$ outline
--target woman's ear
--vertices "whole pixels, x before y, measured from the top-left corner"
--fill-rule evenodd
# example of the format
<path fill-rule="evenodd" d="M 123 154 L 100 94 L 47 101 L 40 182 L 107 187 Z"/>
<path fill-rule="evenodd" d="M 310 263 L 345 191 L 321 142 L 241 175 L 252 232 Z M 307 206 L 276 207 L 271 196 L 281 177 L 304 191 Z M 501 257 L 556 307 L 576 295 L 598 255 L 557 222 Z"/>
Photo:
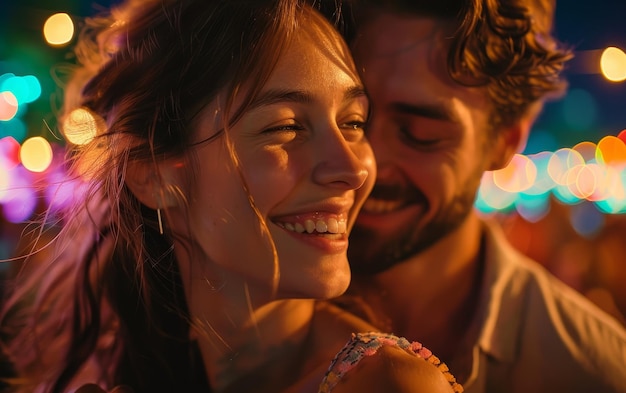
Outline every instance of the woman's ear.
<path fill-rule="evenodd" d="M 125 182 L 131 191 L 140 202 L 146 206 L 154 210 L 177 205 L 176 198 L 174 198 L 171 191 L 175 182 L 173 171 L 166 169 L 172 166 L 166 163 L 160 164 L 141 162 L 128 162 Z"/>

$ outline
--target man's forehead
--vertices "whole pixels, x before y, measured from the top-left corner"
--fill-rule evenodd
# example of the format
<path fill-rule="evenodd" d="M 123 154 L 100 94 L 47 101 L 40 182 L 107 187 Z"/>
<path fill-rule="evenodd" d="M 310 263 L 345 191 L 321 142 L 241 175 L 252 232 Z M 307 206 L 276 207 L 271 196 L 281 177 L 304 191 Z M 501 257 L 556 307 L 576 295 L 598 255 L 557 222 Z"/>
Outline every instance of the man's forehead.
<path fill-rule="evenodd" d="M 400 55 L 418 50 L 447 49 L 449 39 L 453 33 L 452 23 L 445 20 L 426 17 L 410 16 L 388 13 L 384 13 L 371 19 L 361 27 L 355 43 L 355 49 L 374 57 L 387 57 Z"/>

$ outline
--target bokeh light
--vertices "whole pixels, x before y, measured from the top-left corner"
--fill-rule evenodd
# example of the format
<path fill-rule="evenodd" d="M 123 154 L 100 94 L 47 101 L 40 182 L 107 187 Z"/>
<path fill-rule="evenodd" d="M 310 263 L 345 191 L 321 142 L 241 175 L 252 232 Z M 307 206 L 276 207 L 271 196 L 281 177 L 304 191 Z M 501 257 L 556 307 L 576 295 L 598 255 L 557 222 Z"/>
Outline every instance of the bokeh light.
<path fill-rule="evenodd" d="M 49 17 L 44 24 L 43 29 L 44 38 L 50 45 L 59 46 L 69 43 L 73 37 L 74 33 L 74 24 L 68 13 L 58 13 Z"/>
<path fill-rule="evenodd" d="M 606 79 L 612 82 L 620 82 L 626 80 L 626 53 L 618 47 L 608 47 L 602 53 L 600 61 L 600 68 L 603 75 Z"/>
<path fill-rule="evenodd" d="M 505 210 L 510 209 L 514 204 L 517 197 L 517 193 L 512 193 L 504 190 L 497 185 L 494 179 L 494 172 L 488 171 L 483 174 L 481 182 L 481 186 L 478 193 L 477 198 L 479 205 L 483 207 L 482 212 Z"/>
<path fill-rule="evenodd" d="M 36 100 L 40 97 L 42 90 L 39 80 L 34 75 L 17 76 L 10 74 L 6 74 L 4 75 L 11 75 L 5 78 L 0 84 L 0 91 L 10 91 L 16 98 L 18 105 L 34 102 Z"/>
<path fill-rule="evenodd" d="M 0 121 L 0 137 L 10 137 L 14 138 L 18 142 L 23 142 L 27 135 L 27 127 L 25 123 L 20 117 L 15 117 L 10 120 L 6 121 Z"/>
<path fill-rule="evenodd" d="M 535 182 L 530 187 L 524 191 L 524 194 L 531 195 L 540 195 L 548 193 L 555 185 L 555 183 L 548 173 L 548 166 L 553 153 L 551 152 L 545 151 L 534 154 L 528 156 L 534 163 L 537 173 Z"/>
<path fill-rule="evenodd" d="M 78 145 L 83 145 L 92 141 L 97 134 L 98 126 L 97 121 L 90 111 L 83 108 L 79 108 L 72 111 L 63 122 L 62 129 L 67 140 L 72 143 Z"/>
<path fill-rule="evenodd" d="M 493 181 L 502 190 L 513 193 L 517 193 L 530 188 L 536 179 L 537 173 L 537 169 L 532 161 L 526 156 L 519 154 L 515 154 L 508 165 L 504 168 L 493 172 Z"/>
<path fill-rule="evenodd" d="M 572 194 L 578 199 L 586 199 L 594 193 L 597 184 L 596 173 L 586 165 L 578 165 L 568 170 L 566 177 L 567 179 L 566 184 Z"/>
<path fill-rule="evenodd" d="M 3 202 L 1 201 L 7 197 L 5 196 L 9 193 L 10 179 L 10 172 L 9 168 L 5 168 L 3 164 L 3 163 L 0 162 L 0 202 Z"/>
<path fill-rule="evenodd" d="M 547 166 L 547 172 L 554 182 L 558 185 L 567 185 L 567 174 L 568 170 L 574 167 L 585 163 L 584 159 L 580 153 L 570 148 L 563 148 L 558 150 L 551 156 Z"/>
<path fill-rule="evenodd" d="M 4 169 L 11 169 L 19 164 L 19 152 L 20 146 L 18 141 L 12 137 L 11 136 L 0 138 L 0 166 Z"/>
<path fill-rule="evenodd" d="M 7 121 L 13 119 L 17 113 L 18 109 L 18 103 L 17 99 L 13 93 L 9 91 L 2 91 L 0 94 L 0 121 Z"/>
<path fill-rule="evenodd" d="M 588 141 L 584 141 L 579 143 L 578 143 L 572 147 L 572 150 L 580 154 L 583 159 L 585 163 L 592 163 L 596 161 L 596 154 L 597 146 L 595 143 Z"/>
<path fill-rule="evenodd" d="M 596 162 L 608 165 L 617 165 L 626 164 L 626 145 L 620 138 L 608 135 L 602 138 L 598 143 L 596 151 Z"/>
<path fill-rule="evenodd" d="M 530 222 L 537 222 L 547 215 L 550 210 L 550 194 L 546 193 L 535 195 L 521 194 L 519 198 L 516 201 L 515 208 L 519 215 L 527 221 Z"/>
<path fill-rule="evenodd" d="M 50 166 L 53 156 L 52 149 L 49 142 L 44 137 L 33 137 L 26 140 L 22 145 L 20 151 L 20 160 L 25 168 L 33 172 L 43 172 Z"/>
<path fill-rule="evenodd" d="M 604 217 L 599 210 L 588 204 L 579 204 L 572 208 L 570 212 L 570 221 L 572 226 L 577 233 L 585 237 L 590 237 L 599 232 L 604 224 Z"/>

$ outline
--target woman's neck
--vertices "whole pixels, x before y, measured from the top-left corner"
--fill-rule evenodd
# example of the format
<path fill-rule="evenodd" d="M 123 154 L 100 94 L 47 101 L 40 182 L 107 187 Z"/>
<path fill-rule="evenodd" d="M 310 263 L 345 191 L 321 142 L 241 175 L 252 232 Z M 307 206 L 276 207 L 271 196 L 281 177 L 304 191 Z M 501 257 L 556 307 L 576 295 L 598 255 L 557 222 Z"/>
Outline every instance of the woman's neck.
<path fill-rule="evenodd" d="M 207 285 L 205 280 L 192 280 L 185 282 L 185 287 L 191 289 L 187 296 L 192 323 L 191 334 L 198 343 L 211 387 L 217 392 L 255 391 L 280 391 L 278 384 L 288 386 L 299 373 L 300 359 L 303 350 L 307 349 L 306 343 L 314 310 L 314 300 L 308 299 L 270 300 L 265 290 L 257 290 L 234 277 L 229 277 L 218 288 Z"/>
<path fill-rule="evenodd" d="M 211 364 L 207 364 L 207 371 L 214 379 L 217 391 L 224 387 L 226 392 L 252 391 L 259 392 L 274 392 L 283 390 L 296 381 L 302 373 L 302 359 L 308 357 L 311 321 L 313 317 L 314 305 L 313 300 L 283 300 L 271 303 L 263 307 L 262 316 L 258 317 L 254 328 L 235 332 L 234 345 L 229 353 L 212 359 Z M 210 359 L 213 352 L 206 354 Z M 210 352 L 212 348 L 206 348 Z M 215 371 L 211 370 L 212 365 Z"/>

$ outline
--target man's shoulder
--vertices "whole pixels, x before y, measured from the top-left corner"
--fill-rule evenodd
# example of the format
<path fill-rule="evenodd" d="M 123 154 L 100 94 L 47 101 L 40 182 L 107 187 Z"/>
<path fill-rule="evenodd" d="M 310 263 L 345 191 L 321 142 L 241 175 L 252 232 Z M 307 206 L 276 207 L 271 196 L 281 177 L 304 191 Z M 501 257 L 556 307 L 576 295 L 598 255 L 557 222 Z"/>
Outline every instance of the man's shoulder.
<path fill-rule="evenodd" d="M 520 294 L 524 294 L 526 311 L 532 315 L 536 312 L 543 312 L 552 316 L 547 322 L 557 323 L 567 321 L 584 329 L 590 333 L 589 328 L 594 325 L 606 327 L 608 334 L 613 334 L 619 339 L 626 340 L 626 331 L 621 323 L 605 312 L 583 295 L 555 276 L 540 264 L 530 259 L 523 257 L 516 260 L 508 279 L 508 286 L 515 288 Z"/>
<path fill-rule="evenodd" d="M 492 330 L 484 329 L 482 339 L 490 348 L 516 364 L 516 372 L 532 372 L 544 379 L 555 379 L 553 386 L 562 386 L 565 380 L 581 384 L 592 383 L 616 387 L 615 391 L 626 392 L 625 382 L 619 380 L 626 374 L 626 331 L 621 323 L 600 309 L 581 294 L 561 281 L 538 263 L 510 249 L 506 250 L 507 244 L 498 244 L 504 252 L 492 255 L 502 260 L 492 260 L 492 275 L 486 285 L 489 290 L 489 313 L 485 325 L 492 323 Z M 516 344 L 506 344 L 512 341 Z"/>
<path fill-rule="evenodd" d="M 497 301 L 501 303 L 500 309 L 504 309 L 516 302 L 520 307 L 517 311 L 523 320 L 523 325 L 531 324 L 541 329 L 541 324 L 550 325 L 555 329 L 569 331 L 573 329 L 577 330 L 576 337 L 583 340 L 592 335 L 595 339 L 608 338 L 623 342 L 626 349 L 626 330 L 621 323 L 601 309 L 580 293 L 555 276 L 539 263 L 518 253 L 514 255 L 508 254 L 508 260 L 502 262 L 508 265 L 506 269 L 500 270 L 495 278 L 487 285 L 499 287 L 498 291 L 491 291 L 498 297 Z"/>

